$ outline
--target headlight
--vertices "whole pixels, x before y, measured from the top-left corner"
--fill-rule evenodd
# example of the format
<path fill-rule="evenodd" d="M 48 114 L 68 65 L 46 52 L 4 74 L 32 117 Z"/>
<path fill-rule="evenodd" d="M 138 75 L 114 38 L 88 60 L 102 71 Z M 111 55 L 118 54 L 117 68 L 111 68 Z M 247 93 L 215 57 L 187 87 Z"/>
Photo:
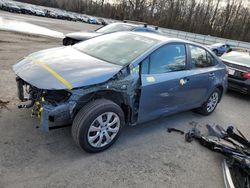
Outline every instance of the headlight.
<path fill-rule="evenodd" d="M 68 100 L 71 95 L 71 93 L 65 90 L 48 90 L 43 93 L 44 100 L 52 104 L 54 104 L 64 102 Z"/>

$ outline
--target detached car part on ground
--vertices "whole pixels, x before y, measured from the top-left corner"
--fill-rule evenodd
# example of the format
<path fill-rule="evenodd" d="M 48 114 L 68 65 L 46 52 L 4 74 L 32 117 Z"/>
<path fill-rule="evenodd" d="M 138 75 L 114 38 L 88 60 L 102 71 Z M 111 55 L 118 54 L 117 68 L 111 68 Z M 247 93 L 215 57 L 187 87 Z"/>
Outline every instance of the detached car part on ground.
<path fill-rule="evenodd" d="M 186 141 L 190 142 L 194 139 L 198 140 L 200 143 L 202 145 L 213 151 L 223 154 L 226 158 L 223 163 L 223 173 L 225 185 L 226 188 L 250 188 L 250 141 L 246 139 L 244 135 L 238 130 L 237 131 L 238 133 L 235 132 L 235 128 L 231 126 L 225 130 L 219 125 L 214 126 L 208 125 L 207 126 L 209 132 L 209 136 L 203 136 L 200 132 L 196 127 L 192 129 L 185 135 Z"/>
<path fill-rule="evenodd" d="M 228 68 L 228 72 L 229 76 L 228 80 L 229 84 L 229 89 L 230 89 L 246 94 L 250 95 L 250 52 L 244 52 L 232 51 L 220 57 L 223 62 Z"/>
<path fill-rule="evenodd" d="M 64 39 L 63 40 L 63 45 L 67 46 L 68 45 L 73 45 L 79 42 L 83 41 L 102 35 L 110 33 L 118 32 L 123 31 L 127 31 L 144 32 L 159 33 L 158 28 L 159 27 L 155 27 L 149 26 L 145 23 L 140 22 L 130 21 L 132 23 L 126 23 L 129 22 L 125 20 L 125 23 L 113 23 L 106 26 L 102 27 L 98 29 L 93 32 L 77 32 L 66 34 Z"/>
<path fill-rule="evenodd" d="M 72 135 L 77 145 L 89 152 L 98 152 L 106 149 L 116 141 L 124 125 L 133 125 L 178 112 L 195 108 L 200 114 L 209 115 L 214 111 L 227 87 L 227 71 L 225 65 L 208 49 L 198 44 L 177 39 L 173 39 L 158 35 L 148 33 L 118 32 L 97 37 L 80 43 L 76 45 L 45 50 L 31 54 L 12 67 L 17 76 L 17 82 L 19 93 L 19 97 L 23 102 L 29 99 L 30 103 L 26 103 L 18 107 L 33 107 L 33 114 L 41 118 L 41 130 L 47 131 L 59 124 L 72 124 Z"/>

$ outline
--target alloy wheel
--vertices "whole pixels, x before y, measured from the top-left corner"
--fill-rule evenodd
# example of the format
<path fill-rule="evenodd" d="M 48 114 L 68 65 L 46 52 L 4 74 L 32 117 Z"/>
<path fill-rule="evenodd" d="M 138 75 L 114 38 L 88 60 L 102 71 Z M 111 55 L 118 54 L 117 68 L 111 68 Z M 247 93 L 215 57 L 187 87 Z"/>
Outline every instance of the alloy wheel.
<path fill-rule="evenodd" d="M 215 108 L 219 100 L 219 94 L 216 92 L 214 92 L 209 98 L 208 102 L 207 103 L 207 112 L 209 112 L 209 113 L 213 111 Z"/>
<path fill-rule="evenodd" d="M 112 112 L 105 112 L 97 117 L 91 124 L 88 131 L 88 135 L 87 140 L 88 138 L 88 143 L 93 147 L 98 148 L 103 147 L 109 144 L 115 137 L 119 131 L 120 127 L 120 119 L 118 115 L 116 113 Z"/>

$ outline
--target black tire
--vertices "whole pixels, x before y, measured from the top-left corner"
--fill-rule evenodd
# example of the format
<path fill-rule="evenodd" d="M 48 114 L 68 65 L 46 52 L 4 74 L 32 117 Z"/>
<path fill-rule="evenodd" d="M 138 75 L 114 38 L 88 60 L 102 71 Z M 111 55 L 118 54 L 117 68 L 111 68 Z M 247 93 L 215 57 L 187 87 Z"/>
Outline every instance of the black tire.
<path fill-rule="evenodd" d="M 124 114 L 121 108 L 115 103 L 109 100 L 103 99 L 97 99 L 87 104 L 78 112 L 73 121 L 72 128 L 72 135 L 73 139 L 78 146 L 87 152 L 94 153 L 100 152 L 105 150 L 111 146 L 118 138 L 120 134 L 121 130 L 124 125 L 125 121 L 124 118 Z M 102 147 L 93 147 L 89 141 L 88 142 L 89 131 L 91 124 L 101 115 L 105 113 L 109 113 L 110 112 L 115 114 L 119 117 L 120 123 L 120 125 L 118 131 L 111 141 L 106 145 Z M 104 140 L 107 139 L 106 136 Z M 103 136 L 102 139 L 100 140 L 103 140 Z"/>
<path fill-rule="evenodd" d="M 73 45 L 79 42 L 79 40 L 74 39 L 66 37 L 63 39 L 63 45 L 66 46 Z"/>
<path fill-rule="evenodd" d="M 216 108 L 220 100 L 222 94 L 220 89 L 216 88 L 211 94 L 208 98 L 206 102 L 199 108 L 195 110 L 196 112 L 206 116 L 211 114 Z M 208 109 L 208 103 L 209 103 L 211 99 L 210 99 L 216 92 L 218 96 L 217 102 L 211 111 L 209 110 Z"/>
<path fill-rule="evenodd" d="M 63 39 L 63 45 L 66 46 L 71 45 L 71 39 L 70 39 L 66 37 L 66 38 Z"/>

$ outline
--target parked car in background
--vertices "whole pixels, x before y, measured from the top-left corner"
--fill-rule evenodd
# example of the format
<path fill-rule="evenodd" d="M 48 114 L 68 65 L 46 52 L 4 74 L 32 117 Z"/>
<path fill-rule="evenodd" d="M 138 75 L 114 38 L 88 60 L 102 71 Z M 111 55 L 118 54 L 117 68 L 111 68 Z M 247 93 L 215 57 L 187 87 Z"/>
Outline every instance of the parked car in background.
<path fill-rule="evenodd" d="M 4 1 L 0 0 L 0 9 L 4 10 L 4 8 L 6 3 Z"/>
<path fill-rule="evenodd" d="M 208 47 L 218 56 L 220 56 L 227 52 L 232 51 L 232 49 L 230 45 L 221 43 L 215 43 L 217 44 L 213 44 L 209 46 Z"/>
<path fill-rule="evenodd" d="M 56 12 L 56 11 L 51 10 L 47 10 L 46 12 L 46 16 L 51 18 L 55 18 L 55 20 L 58 16 Z"/>
<path fill-rule="evenodd" d="M 39 16 L 44 16 L 52 18 L 67 20 L 72 21 L 78 21 L 95 24 L 103 24 L 103 25 L 107 23 L 104 18 L 100 18 L 98 19 L 94 17 L 89 17 L 89 16 L 74 12 L 67 11 L 60 9 L 48 7 L 41 6 L 22 2 L 6 0 L 0 0 L 0 9 L 3 10 L 15 13 L 19 13 L 28 14 Z"/>
<path fill-rule="evenodd" d="M 94 37 L 110 33 L 122 31 L 129 31 L 144 32 L 159 33 L 158 28 L 159 27 L 153 27 L 149 26 L 145 23 L 139 24 L 135 24 L 139 22 L 134 22 L 132 23 L 113 23 L 105 26 L 98 29 L 93 32 L 77 32 L 66 34 L 64 39 L 63 40 L 63 45 L 67 46 L 68 45 L 73 45 L 79 42 L 87 40 Z"/>
<path fill-rule="evenodd" d="M 81 15 L 81 18 L 83 22 L 88 23 L 88 16 L 84 15 Z"/>
<path fill-rule="evenodd" d="M 249 52 L 244 52 L 232 51 L 221 56 L 221 58 L 223 62 L 228 68 L 228 75 L 229 89 L 230 89 L 246 94 L 250 94 L 250 56 Z"/>
<path fill-rule="evenodd" d="M 35 15 L 44 17 L 46 14 L 45 15 L 45 10 L 41 9 L 37 7 L 34 7 L 34 9 Z"/>
<path fill-rule="evenodd" d="M 21 13 L 21 10 L 15 3 L 11 2 L 6 2 L 2 5 L 2 9 L 10 12 L 14 12 Z"/>
<path fill-rule="evenodd" d="M 17 6 L 20 8 L 21 12 L 21 13 L 26 14 L 36 14 L 34 13 L 36 12 L 32 11 L 32 7 L 27 5 L 25 5 L 21 4 Z"/>
<path fill-rule="evenodd" d="M 88 23 L 93 24 L 97 24 L 97 22 L 96 18 L 92 17 L 89 17 L 88 19 Z"/>
<path fill-rule="evenodd" d="M 99 20 L 97 21 L 101 23 L 100 24 L 104 26 L 108 25 L 108 23 L 104 20 L 106 19 L 100 18 L 96 19 Z"/>
<path fill-rule="evenodd" d="M 111 146 L 117 139 L 124 125 L 133 125 L 182 111 L 193 109 L 204 115 L 210 115 L 215 109 L 227 87 L 227 70 L 225 65 L 207 48 L 195 43 L 150 33 L 130 32 L 119 32 L 110 34 L 99 36 L 72 46 L 49 49 L 31 54 L 15 65 L 13 69 L 17 76 L 18 94 L 21 101 L 25 101 L 24 90 L 29 96 L 30 103 L 18 107 L 33 107 L 33 114 L 41 118 L 41 129 L 47 131 L 55 125 L 72 123 L 72 137 L 77 145 L 88 152 L 100 152 Z"/>

